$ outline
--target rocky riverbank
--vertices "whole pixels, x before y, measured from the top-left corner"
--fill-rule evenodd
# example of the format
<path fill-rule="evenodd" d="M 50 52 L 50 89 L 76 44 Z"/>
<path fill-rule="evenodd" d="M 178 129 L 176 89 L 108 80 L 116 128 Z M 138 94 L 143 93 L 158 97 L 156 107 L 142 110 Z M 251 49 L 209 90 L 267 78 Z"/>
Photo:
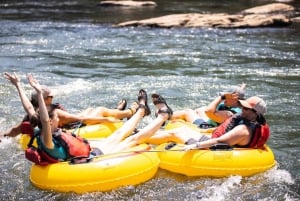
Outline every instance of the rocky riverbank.
<path fill-rule="evenodd" d="M 225 28 L 234 28 L 269 27 L 282 27 L 291 25 L 295 16 L 296 18 L 296 9 L 292 6 L 286 4 L 280 3 L 274 3 L 266 5 L 255 7 L 249 9 L 243 10 L 235 14 L 219 13 L 202 14 L 198 13 L 174 14 L 153 18 L 141 20 L 136 20 L 124 22 L 114 25 L 117 27 L 133 26 L 152 27 L 168 28 L 177 27 L 202 27 Z"/>

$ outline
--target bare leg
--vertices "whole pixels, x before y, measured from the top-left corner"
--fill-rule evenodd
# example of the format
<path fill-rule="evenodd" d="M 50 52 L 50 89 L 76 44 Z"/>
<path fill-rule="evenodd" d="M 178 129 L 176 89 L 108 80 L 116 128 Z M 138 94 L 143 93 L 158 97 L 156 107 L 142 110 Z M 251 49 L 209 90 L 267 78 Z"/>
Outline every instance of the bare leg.
<path fill-rule="evenodd" d="M 131 134 L 132 134 L 137 125 L 144 116 L 144 108 L 139 108 L 137 112 L 127 121 L 125 122 L 123 126 L 118 129 L 108 137 L 105 139 L 101 141 L 91 141 L 90 143 L 91 147 L 97 147 L 101 149 L 103 153 L 108 154 L 106 153 L 111 153 L 118 152 L 119 150 L 119 145 L 122 140 Z"/>
<path fill-rule="evenodd" d="M 131 117 L 132 116 L 134 112 L 130 109 L 123 110 L 115 109 L 110 109 L 103 107 L 99 107 L 95 109 L 94 114 L 98 116 L 109 117 L 113 117 L 118 119 L 122 119 L 127 117 Z"/>
<path fill-rule="evenodd" d="M 204 107 L 197 108 L 194 110 L 198 116 L 202 119 L 206 120 L 209 119 L 205 112 L 206 108 L 206 106 L 202 106 Z"/>
<path fill-rule="evenodd" d="M 172 113 L 172 110 L 168 107 L 166 103 L 160 103 L 155 105 L 157 110 L 158 115 L 156 119 L 138 132 L 137 134 L 130 136 L 123 141 L 118 148 L 120 149 L 118 150 L 123 150 L 131 147 L 135 145 L 140 144 L 145 142 L 153 135 L 159 130 L 164 122 L 171 117 Z"/>
<path fill-rule="evenodd" d="M 77 115 L 82 116 L 90 115 L 93 111 L 93 108 L 88 108 L 83 111 L 77 114 Z"/>
<path fill-rule="evenodd" d="M 98 107 L 96 108 L 92 108 L 94 109 L 89 108 L 86 110 L 80 113 L 82 115 L 98 116 L 103 117 L 113 117 L 117 119 L 122 119 L 127 117 L 131 117 L 132 116 L 134 112 L 130 109 L 123 110 L 115 109 L 111 109 L 104 107 Z"/>
<path fill-rule="evenodd" d="M 154 135 L 156 131 L 158 131 L 161 127 L 162 124 L 168 119 L 168 115 L 166 114 L 159 114 L 157 118 L 145 127 L 142 129 L 135 135 L 130 136 L 127 138 L 122 142 L 121 143 L 119 148 L 122 150 L 133 146 L 139 144 L 143 143 L 149 138 L 153 135 Z"/>
<path fill-rule="evenodd" d="M 138 108 L 136 108 L 136 113 L 120 128 L 105 140 L 105 144 L 101 146 L 101 151 L 102 149 L 104 153 L 112 153 L 117 152 L 122 150 L 121 145 L 120 145 L 122 140 L 132 134 L 137 125 L 144 116 L 150 114 L 150 111 L 148 107 L 147 100 L 148 99 L 147 94 L 145 90 L 141 89 L 139 92 L 138 101 L 139 101 Z"/>
<path fill-rule="evenodd" d="M 147 140 L 147 143 L 155 144 L 159 144 L 168 142 L 172 142 L 184 144 L 188 140 L 191 138 L 196 139 L 194 140 L 199 140 L 203 134 L 199 132 L 198 132 L 191 128 L 186 126 L 183 127 L 177 128 L 176 128 L 169 130 L 165 130 L 156 132 L 152 137 Z"/>
<path fill-rule="evenodd" d="M 139 108 L 138 110 L 130 119 L 125 122 L 123 126 L 118 129 L 106 139 L 108 140 L 106 141 L 111 142 L 120 142 L 126 137 L 133 133 L 134 130 L 140 121 L 144 116 L 144 111 L 146 111 L 142 108 Z"/>
<path fill-rule="evenodd" d="M 181 119 L 186 121 L 192 123 L 196 120 L 199 119 L 203 119 L 201 120 L 207 121 L 208 119 L 208 117 L 207 117 L 202 109 L 196 110 L 190 109 L 187 109 L 183 110 L 175 111 L 172 117 L 172 120 Z M 201 111 L 202 110 L 202 113 Z"/>

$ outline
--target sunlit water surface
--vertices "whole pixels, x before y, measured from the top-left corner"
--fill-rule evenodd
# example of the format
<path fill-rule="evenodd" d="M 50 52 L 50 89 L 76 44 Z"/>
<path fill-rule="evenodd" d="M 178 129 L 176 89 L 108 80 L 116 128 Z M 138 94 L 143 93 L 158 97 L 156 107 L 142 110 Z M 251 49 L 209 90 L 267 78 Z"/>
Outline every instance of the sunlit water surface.
<path fill-rule="evenodd" d="M 43 84 L 51 86 L 56 92 L 55 101 L 61 103 L 71 112 L 78 112 L 88 107 L 104 106 L 113 108 L 121 98 L 127 98 L 129 103 L 133 102 L 140 88 L 146 89 L 149 94 L 156 92 L 163 95 L 174 110 L 203 106 L 209 103 L 217 94 L 230 86 L 245 82 L 247 86 L 247 96 L 258 95 L 265 99 L 268 105 L 267 119 L 271 127 L 272 135 L 268 143 L 275 155 L 278 165 L 271 170 L 251 177 L 232 176 L 224 178 L 216 178 L 200 177 L 192 178 L 159 170 L 154 178 L 140 185 L 124 187 L 108 192 L 99 192 L 83 194 L 59 193 L 37 189 L 29 182 L 29 172 L 31 164 L 26 160 L 17 139 L 2 139 L 0 146 L 0 200 L 204 200 L 299 200 L 300 178 L 299 136 L 300 102 L 300 70 L 299 53 L 300 45 L 298 25 L 284 28 L 266 28 L 227 30 L 205 29 L 161 29 L 139 28 L 113 28 L 111 24 L 122 21 L 122 14 L 125 20 L 136 17 L 141 19 L 141 12 L 147 15 L 179 11 L 196 12 L 200 9 L 223 10 L 231 6 L 224 3 L 223 7 L 216 3 L 195 3 L 198 1 L 186 1 L 181 8 L 172 3 L 169 7 L 146 9 L 139 11 L 95 8 L 80 1 L 55 4 L 61 9 L 70 6 L 70 12 L 65 12 L 65 21 L 59 9 L 48 10 L 44 7 L 53 8 L 56 1 L 46 3 L 9 1 L 0 5 L 1 18 L 0 23 L 0 72 L 15 72 L 22 78 L 26 92 L 30 95 L 30 88 L 26 81 L 26 74 L 31 73 Z M 4 131 L 21 120 L 24 114 L 16 89 L 4 79 L 0 79 L 0 131 Z M 153 119 L 154 115 L 143 119 L 139 127 L 143 127 Z M 252 7 L 239 0 L 239 7 L 232 7 L 236 10 Z M 80 13 L 84 18 L 74 17 L 74 12 Z M 161 1 L 161 5 L 167 5 L 166 1 Z M 18 10 L 22 5 L 27 8 Z M 37 12 L 30 13 L 30 8 Z M 85 5 L 81 10 L 79 4 Z M 88 9 L 95 9 L 89 13 Z"/>

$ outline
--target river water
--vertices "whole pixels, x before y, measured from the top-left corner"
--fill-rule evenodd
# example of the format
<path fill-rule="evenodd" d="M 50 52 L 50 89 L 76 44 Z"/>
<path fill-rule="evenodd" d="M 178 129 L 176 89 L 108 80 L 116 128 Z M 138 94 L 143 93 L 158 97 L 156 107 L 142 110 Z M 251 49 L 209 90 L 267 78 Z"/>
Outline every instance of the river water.
<path fill-rule="evenodd" d="M 46 191 L 35 188 L 29 181 L 29 172 L 31 164 L 26 160 L 17 139 L 2 139 L 0 146 L 0 200 L 179 200 L 264 200 L 300 200 L 300 193 L 300 128 L 298 120 L 300 119 L 300 27 L 298 23 L 289 27 L 279 28 L 228 29 L 162 29 L 140 28 L 113 28 L 113 24 L 129 20 L 146 18 L 174 13 L 193 12 L 207 13 L 212 12 L 226 12 L 233 13 L 247 8 L 272 2 L 251 0 L 227 1 L 212 0 L 208 1 L 190 0 L 181 1 L 157 0 L 158 8 L 102 8 L 97 5 L 97 1 L 88 0 L 66 1 L 50 0 L 40 1 L 0 0 L 0 72 L 15 72 L 20 75 L 27 93 L 31 92 L 26 80 L 26 73 L 31 73 L 43 84 L 51 86 L 56 92 L 55 101 L 62 103 L 71 112 L 77 112 L 89 107 L 103 106 L 114 107 L 121 98 L 126 97 L 130 103 L 135 100 L 138 89 L 143 88 L 150 93 L 157 92 L 163 94 L 174 110 L 203 106 L 207 104 L 221 91 L 230 86 L 245 82 L 247 86 L 247 96 L 258 95 L 265 99 L 268 105 L 267 119 L 270 125 L 272 134 L 268 143 L 275 155 L 278 165 L 267 172 L 250 177 L 231 176 L 224 178 L 197 177 L 192 178 L 160 170 L 153 179 L 135 187 L 129 186 L 104 193 L 100 192 L 81 194 Z M 0 82 L 0 112 L 1 132 L 20 121 L 24 114 L 18 95 L 14 87 L 1 77 Z M 142 120 L 140 127 L 144 126 L 153 119 L 153 115 Z M 293 5 L 299 8 L 299 2 L 294 2 Z"/>

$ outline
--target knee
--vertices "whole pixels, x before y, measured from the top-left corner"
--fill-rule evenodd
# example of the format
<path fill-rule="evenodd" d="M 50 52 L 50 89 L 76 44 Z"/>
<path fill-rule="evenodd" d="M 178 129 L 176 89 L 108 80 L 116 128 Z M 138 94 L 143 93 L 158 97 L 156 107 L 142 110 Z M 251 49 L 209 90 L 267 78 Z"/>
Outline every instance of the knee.
<path fill-rule="evenodd" d="M 87 109 L 82 112 L 84 113 L 89 113 L 94 109 L 92 108 L 87 108 Z"/>
<path fill-rule="evenodd" d="M 98 107 L 94 109 L 97 111 L 104 111 L 105 109 L 105 107 Z"/>
<path fill-rule="evenodd" d="M 193 111 L 194 113 L 194 110 L 189 108 L 190 109 L 185 109 L 185 113 L 188 114 L 192 113 Z"/>
<path fill-rule="evenodd" d="M 172 139 L 180 137 L 180 133 L 184 133 L 182 129 L 180 128 L 176 128 L 178 129 L 174 129 L 173 131 L 168 132 L 168 137 Z"/>
<path fill-rule="evenodd" d="M 93 113 L 97 114 L 101 116 L 105 114 L 106 110 L 106 108 L 104 107 L 98 107 L 94 109 Z"/>

